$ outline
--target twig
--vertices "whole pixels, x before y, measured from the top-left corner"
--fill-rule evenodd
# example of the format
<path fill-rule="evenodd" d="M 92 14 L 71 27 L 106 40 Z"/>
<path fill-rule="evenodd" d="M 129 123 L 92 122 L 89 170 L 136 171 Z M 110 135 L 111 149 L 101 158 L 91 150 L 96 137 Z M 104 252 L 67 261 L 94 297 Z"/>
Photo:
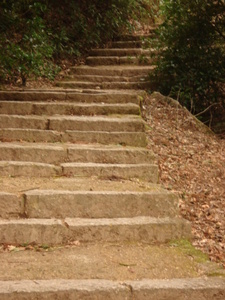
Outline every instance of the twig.
<path fill-rule="evenodd" d="M 215 103 L 211 104 L 211 105 L 201 112 L 193 116 L 197 117 L 203 114 L 207 111 L 212 107 L 216 105 L 219 105 L 221 103 Z"/>

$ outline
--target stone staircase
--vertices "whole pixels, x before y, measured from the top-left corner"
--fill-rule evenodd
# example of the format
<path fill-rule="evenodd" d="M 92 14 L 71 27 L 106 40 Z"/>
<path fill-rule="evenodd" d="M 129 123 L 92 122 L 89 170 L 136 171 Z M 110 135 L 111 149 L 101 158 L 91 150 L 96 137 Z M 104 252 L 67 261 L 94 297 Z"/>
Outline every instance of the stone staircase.
<path fill-rule="evenodd" d="M 182 238 L 191 239 L 191 225 L 179 217 L 178 198 L 158 185 L 158 170 L 156 157 L 147 146 L 145 130 L 147 126 L 140 115 L 140 105 L 146 93 L 140 90 L 148 86 L 148 74 L 152 69 L 149 51 L 141 48 L 147 36 L 124 36 L 122 40 L 113 42 L 109 48 L 93 50 L 87 60 L 87 65 L 72 68 L 68 77 L 57 83 L 58 89 L 47 90 L 7 91 L 0 91 L 0 178 L 2 186 L 0 193 L 0 244 L 53 246 L 70 244 L 75 242 L 84 243 L 133 243 L 161 244 Z M 65 280 L 63 276 L 57 280 L 51 279 L 44 281 L 27 281 L 22 277 L 20 281 L 0 281 L 0 299 L 89 299 L 156 299 L 224 299 L 225 293 L 224 280 L 205 279 L 189 279 L 165 281 L 115 282 L 104 280 L 97 280 L 98 273 L 95 280 L 90 280 L 87 274 L 84 280 Z"/>
<path fill-rule="evenodd" d="M 122 89 L 126 90 L 139 89 L 144 89 L 149 87 L 148 74 L 153 70 L 154 66 L 152 66 L 152 60 L 150 56 L 151 50 L 142 49 L 148 41 L 151 36 L 151 35 L 139 36 L 141 35 L 132 36 L 128 35 L 123 37 L 124 41 L 116 41 L 111 43 L 110 48 L 92 50 L 86 61 L 86 65 L 76 68 L 71 68 L 70 75 L 66 76 L 64 81 L 57 82 L 57 86 L 65 88 L 86 89 L 108 89 L 115 90 Z"/>

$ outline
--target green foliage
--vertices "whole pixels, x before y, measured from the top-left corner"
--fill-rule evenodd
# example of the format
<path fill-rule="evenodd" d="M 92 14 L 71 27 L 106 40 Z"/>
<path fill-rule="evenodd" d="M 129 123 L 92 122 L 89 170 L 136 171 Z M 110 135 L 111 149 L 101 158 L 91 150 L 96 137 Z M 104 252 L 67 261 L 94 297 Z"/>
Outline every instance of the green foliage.
<path fill-rule="evenodd" d="M 57 71 L 57 67 L 53 65 L 51 60 L 54 48 L 52 43 L 49 40 L 45 31 L 45 27 L 42 15 L 47 7 L 43 6 L 39 3 L 28 1 L 23 1 L 20 3 L 12 1 L 6 1 L 2 3 L 1 11 L 0 36 L 0 75 L 1 77 L 10 81 L 16 81 L 20 76 L 23 84 L 25 86 L 27 77 L 31 74 L 36 76 L 42 76 L 44 75 L 50 78 L 54 77 L 54 73 Z"/>
<path fill-rule="evenodd" d="M 58 0 L 2 0 L 0 4 L 0 80 L 16 81 L 21 78 L 24 85 L 28 76 L 44 76 L 52 79 L 60 68 L 56 65 L 63 59 L 72 59 L 77 57 L 86 50 L 110 40 L 120 32 L 126 29 L 131 29 L 130 19 L 139 19 L 147 16 L 149 8 L 149 0 L 66 0 L 62 1 Z"/>
<path fill-rule="evenodd" d="M 157 66 L 154 73 L 151 78 L 161 93 L 177 98 L 180 102 L 193 112 L 197 114 L 204 110 L 211 112 L 217 107 L 224 105 L 225 54 L 224 50 L 225 34 L 225 4 L 224 0 L 209 1 L 207 0 L 163 0 L 161 8 L 162 19 L 162 23 L 157 31 L 157 39 L 154 44 L 157 48 L 156 62 Z M 211 110 L 205 110 L 210 106 Z"/>

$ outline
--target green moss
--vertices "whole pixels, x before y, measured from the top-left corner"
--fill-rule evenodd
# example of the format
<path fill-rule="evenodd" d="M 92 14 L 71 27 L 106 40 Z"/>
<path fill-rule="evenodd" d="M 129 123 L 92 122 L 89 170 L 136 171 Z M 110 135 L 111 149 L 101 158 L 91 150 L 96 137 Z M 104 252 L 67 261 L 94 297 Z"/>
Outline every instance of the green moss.
<path fill-rule="evenodd" d="M 225 273 L 222 273 L 223 270 L 222 269 L 220 270 L 206 274 L 210 277 L 221 277 L 225 278 Z"/>
<path fill-rule="evenodd" d="M 176 247 L 178 249 L 183 253 L 194 258 L 196 262 L 201 263 L 203 263 L 209 261 L 209 257 L 200 250 L 195 248 L 191 243 L 190 241 L 181 239 L 183 240 L 181 240 L 171 241 L 169 245 L 172 247 Z"/>

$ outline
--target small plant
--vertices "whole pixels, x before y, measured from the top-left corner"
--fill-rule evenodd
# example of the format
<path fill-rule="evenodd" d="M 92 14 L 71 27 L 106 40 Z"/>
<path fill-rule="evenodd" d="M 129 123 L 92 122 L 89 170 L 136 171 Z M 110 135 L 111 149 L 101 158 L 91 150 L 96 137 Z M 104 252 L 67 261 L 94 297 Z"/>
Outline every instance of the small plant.
<path fill-rule="evenodd" d="M 139 64 L 148 64 L 149 62 L 149 57 L 146 57 L 148 56 L 141 54 L 143 55 L 139 55 L 138 60 L 139 60 Z"/>

